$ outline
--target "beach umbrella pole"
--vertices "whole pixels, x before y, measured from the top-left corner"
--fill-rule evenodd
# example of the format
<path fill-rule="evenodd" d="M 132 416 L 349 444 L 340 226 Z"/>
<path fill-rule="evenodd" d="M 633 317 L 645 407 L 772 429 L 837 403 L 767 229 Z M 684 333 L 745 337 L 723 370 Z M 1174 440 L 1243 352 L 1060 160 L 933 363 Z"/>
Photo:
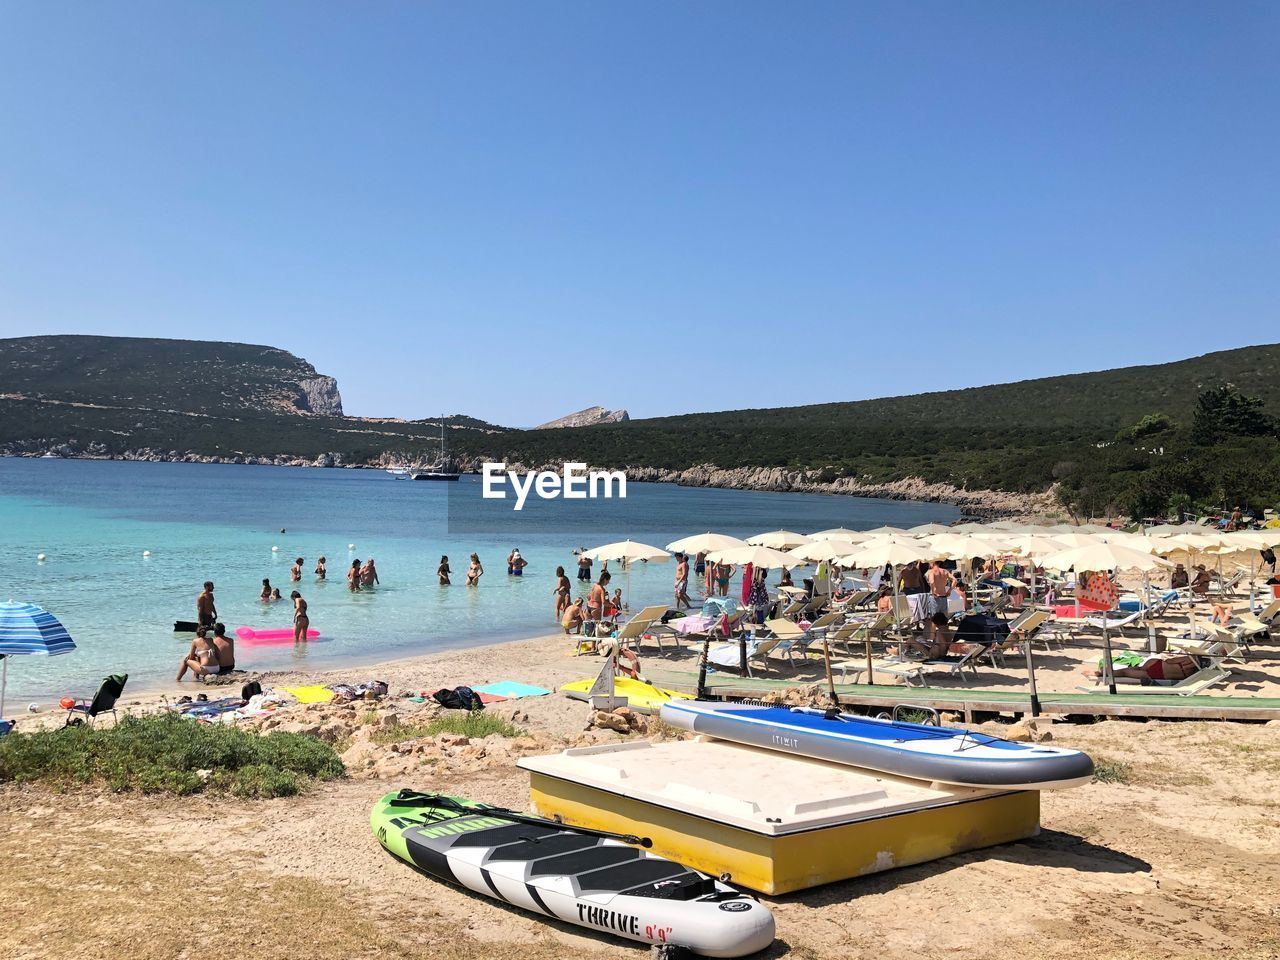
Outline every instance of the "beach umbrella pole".
<path fill-rule="evenodd" d="M 1117 693 L 1112 659 L 1112 651 L 1104 613 L 1103 623 L 1104 661 L 1104 675 L 1108 684 L 1109 694 L 1114 695 Z"/>
<path fill-rule="evenodd" d="M 1145 612 L 1148 630 L 1149 652 L 1153 654 L 1157 652 L 1157 642 L 1154 624 L 1154 619 L 1151 613 L 1151 602 L 1150 577 L 1149 572 L 1144 572 L 1144 582 Z"/>
<path fill-rule="evenodd" d="M 702 650 L 699 659 L 699 668 L 696 692 L 697 698 L 700 700 L 706 699 L 706 680 L 707 662 L 709 650 L 710 633 L 704 639 Z"/>
<path fill-rule="evenodd" d="M 0 722 L 4 717 L 5 690 L 7 686 L 7 665 L 8 657 L 0 654 Z"/>
<path fill-rule="evenodd" d="M 830 697 L 834 705 L 838 708 L 840 704 L 834 685 L 831 667 L 829 648 L 828 641 L 824 633 L 823 642 L 823 646 L 824 668 Z"/>
<path fill-rule="evenodd" d="M 1031 714 L 1033 718 L 1040 716 L 1040 704 L 1036 684 L 1030 638 L 1028 637 L 1022 643 L 1024 650 L 1029 681 Z"/>

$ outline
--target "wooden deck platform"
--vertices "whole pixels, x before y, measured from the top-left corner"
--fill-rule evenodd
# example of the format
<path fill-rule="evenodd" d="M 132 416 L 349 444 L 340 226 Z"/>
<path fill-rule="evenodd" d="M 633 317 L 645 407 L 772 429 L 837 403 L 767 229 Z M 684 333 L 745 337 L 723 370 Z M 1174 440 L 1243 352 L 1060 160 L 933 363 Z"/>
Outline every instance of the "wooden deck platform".
<path fill-rule="evenodd" d="M 1040 693 L 1040 708 L 1042 715 L 1071 716 L 1110 716 L 1143 718 L 1262 721 L 1280 719 L 1280 698 L 1248 697 L 1221 695 L 1184 696 L 1155 694 L 1102 693 Z M 841 702 L 852 706 L 889 708 L 902 703 L 961 713 L 970 722 L 974 713 L 996 713 L 1018 716 L 1030 714 L 1031 706 L 1028 692 L 954 687 L 909 687 L 894 685 L 836 683 L 835 688 Z M 753 678 L 722 673 L 707 675 L 706 687 L 714 697 L 758 698 L 771 691 L 814 684 L 814 680 Z M 696 692 L 696 674 L 646 664 L 646 674 L 656 685 L 692 694 Z"/>

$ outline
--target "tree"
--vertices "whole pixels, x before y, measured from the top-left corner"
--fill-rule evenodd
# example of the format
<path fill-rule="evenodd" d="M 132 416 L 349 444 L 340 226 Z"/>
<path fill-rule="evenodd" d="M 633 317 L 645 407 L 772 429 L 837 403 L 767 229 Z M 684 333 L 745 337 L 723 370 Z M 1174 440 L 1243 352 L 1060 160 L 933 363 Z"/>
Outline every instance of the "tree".
<path fill-rule="evenodd" d="M 1256 397 L 1246 397 L 1230 384 L 1200 392 L 1194 413 L 1191 437 L 1195 443 L 1212 445 L 1232 436 L 1266 436 L 1276 434 L 1276 421 L 1263 410 L 1263 401 Z"/>

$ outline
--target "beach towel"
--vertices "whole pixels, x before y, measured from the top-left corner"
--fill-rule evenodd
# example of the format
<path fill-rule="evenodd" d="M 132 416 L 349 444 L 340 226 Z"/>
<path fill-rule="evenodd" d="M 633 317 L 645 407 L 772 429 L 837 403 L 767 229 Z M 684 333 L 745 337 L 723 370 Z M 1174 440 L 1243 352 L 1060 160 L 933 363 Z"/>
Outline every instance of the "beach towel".
<path fill-rule="evenodd" d="M 500 681 L 473 688 L 476 693 L 493 695 L 509 699 L 515 699 L 548 695 L 551 691 L 537 686 L 511 681 Z"/>
<path fill-rule="evenodd" d="M 486 705 L 499 702 L 503 702 L 509 699 L 508 697 L 476 691 L 476 694 L 482 703 Z"/>
<path fill-rule="evenodd" d="M 290 694 L 301 704 L 330 702 L 334 697 L 334 693 L 328 687 L 321 685 L 310 685 L 308 686 L 286 687 L 282 688 Z"/>

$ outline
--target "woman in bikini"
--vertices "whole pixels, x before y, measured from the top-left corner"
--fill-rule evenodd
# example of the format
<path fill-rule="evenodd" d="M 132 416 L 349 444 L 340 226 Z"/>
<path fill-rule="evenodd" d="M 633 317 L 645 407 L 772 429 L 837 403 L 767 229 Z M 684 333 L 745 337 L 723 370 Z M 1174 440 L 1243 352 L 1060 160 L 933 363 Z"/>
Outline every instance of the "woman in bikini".
<path fill-rule="evenodd" d="M 483 567 L 477 553 L 472 553 L 470 559 L 470 563 L 467 575 L 466 582 L 466 586 L 478 586 L 478 582 L 484 573 Z"/>
<path fill-rule="evenodd" d="M 439 585 L 446 586 L 451 584 L 450 576 L 451 572 L 448 556 L 443 554 L 437 570 Z"/>
<path fill-rule="evenodd" d="M 359 592 L 361 588 L 361 561 L 358 559 L 354 559 L 347 575 L 347 579 L 349 590 L 353 592 Z"/>
<path fill-rule="evenodd" d="M 272 587 L 268 578 L 264 578 L 262 581 L 262 588 L 260 594 L 260 601 L 264 602 L 268 602 L 271 598 Z"/>
<path fill-rule="evenodd" d="M 206 630 L 202 628 L 199 631 L 179 669 L 176 680 L 181 681 L 189 669 L 197 679 L 202 679 L 207 676 L 216 675 L 220 672 L 217 648 L 212 641 L 208 638 Z"/>
<path fill-rule="evenodd" d="M 314 572 L 318 580 L 324 581 L 326 578 L 327 573 L 326 568 L 326 558 L 322 556 L 318 558 L 318 561 Z"/>
<path fill-rule="evenodd" d="M 294 604 L 294 635 L 295 643 L 305 641 L 307 636 L 307 631 L 309 627 L 309 620 L 307 603 L 297 590 L 291 592 L 291 598 Z"/>
<path fill-rule="evenodd" d="M 564 613 L 570 604 L 571 585 L 563 566 L 557 566 L 556 571 L 557 582 L 553 592 L 555 599 L 555 617 L 557 621 L 561 620 Z"/>

